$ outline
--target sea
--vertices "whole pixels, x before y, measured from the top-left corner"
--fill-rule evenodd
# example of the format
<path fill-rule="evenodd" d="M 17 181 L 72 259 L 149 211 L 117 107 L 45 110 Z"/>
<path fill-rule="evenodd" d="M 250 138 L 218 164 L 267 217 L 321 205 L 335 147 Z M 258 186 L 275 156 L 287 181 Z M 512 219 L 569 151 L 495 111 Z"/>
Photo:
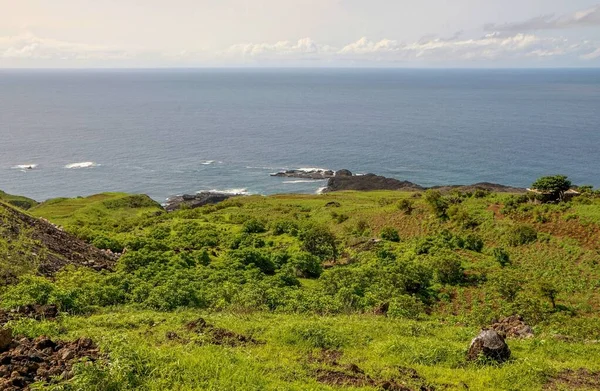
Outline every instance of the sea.
<path fill-rule="evenodd" d="M 173 195 L 209 190 L 251 194 L 316 193 L 327 184 L 323 181 L 273 177 L 269 174 L 286 169 L 348 169 L 355 173 L 373 173 L 426 185 L 468 184 L 485 181 L 526 188 L 540 175 L 567 174 L 574 183 L 600 186 L 600 69 L 465 70 L 461 69 L 139 69 L 135 70 L 0 70 L 0 189 L 10 193 L 28 196 L 41 201 L 56 197 L 75 197 L 110 191 L 144 193 L 161 202 Z"/>

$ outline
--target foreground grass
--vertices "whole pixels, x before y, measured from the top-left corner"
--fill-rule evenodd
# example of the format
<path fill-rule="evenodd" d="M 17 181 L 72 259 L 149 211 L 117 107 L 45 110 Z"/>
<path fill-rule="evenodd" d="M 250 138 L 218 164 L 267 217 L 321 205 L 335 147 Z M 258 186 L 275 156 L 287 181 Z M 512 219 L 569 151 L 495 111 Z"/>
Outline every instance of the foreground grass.
<path fill-rule="evenodd" d="M 114 390 L 136 389 L 142 390 L 371 390 L 377 387 L 338 387 L 317 381 L 319 370 L 339 370 L 354 363 L 375 381 L 383 381 L 393 379 L 414 389 L 424 386 L 454 390 L 540 390 L 551 376 L 565 369 L 586 368 L 593 371 L 600 371 L 600 344 L 572 343 L 556 340 L 543 328 L 536 328 L 538 337 L 528 340 L 509 340 L 514 357 L 502 366 L 467 363 L 464 358 L 467 346 L 479 329 L 434 319 L 416 320 L 396 320 L 378 316 L 361 315 L 326 317 L 265 313 L 240 314 L 187 311 L 168 313 L 136 310 L 131 308 L 117 308 L 86 317 L 65 317 L 55 322 L 21 321 L 13 325 L 15 332 L 33 336 L 44 334 L 60 339 L 72 339 L 82 336 L 92 337 L 109 356 L 109 365 L 93 367 L 81 366 L 75 378 L 57 389 Z M 260 343 L 233 347 L 212 344 L 185 329 L 185 324 L 200 317 L 217 326 L 252 337 Z M 318 359 L 325 351 L 341 351 L 337 364 Z M 406 367 L 416 370 L 420 377 L 407 376 Z M 167 338 L 167 332 L 175 332 L 179 338 L 174 340 Z"/>

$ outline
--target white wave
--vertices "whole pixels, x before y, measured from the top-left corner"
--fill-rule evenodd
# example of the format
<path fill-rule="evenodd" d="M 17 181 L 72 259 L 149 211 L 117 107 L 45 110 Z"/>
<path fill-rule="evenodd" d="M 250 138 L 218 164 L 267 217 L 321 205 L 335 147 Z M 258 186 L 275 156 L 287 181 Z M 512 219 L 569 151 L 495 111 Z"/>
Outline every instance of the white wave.
<path fill-rule="evenodd" d="M 321 187 L 317 189 L 316 194 L 323 194 L 324 190 L 328 189 L 326 188 L 328 187 Z"/>
<path fill-rule="evenodd" d="M 88 161 L 89 162 L 84 162 L 72 163 L 65 165 L 64 168 L 69 169 L 89 168 L 99 166 L 101 165 L 94 162 Z"/>
<path fill-rule="evenodd" d="M 225 190 L 216 189 L 204 190 L 198 191 L 198 193 L 205 192 L 217 193 L 222 194 L 244 195 L 246 195 L 250 194 L 247 189 L 243 188 L 233 188 L 231 189 L 223 189 Z"/>
<path fill-rule="evenodd" d="M 276 167 L 258 166 L 245 166 L 246 169 L 250 169 L 269 170 L 279 170 L 284 171 L 290 169 L 286 167 Z"/>
<path fill-rule="evenodd" d="M 331 170 L 323 168 L 313 167 L 302 167 L 304 168 L 300 168 L 296 169 L 299 171 L 310 172 L 318 172 L 331 171 Z"/>
<path fill-rule="evenodd" d="M 286 184 L 290 184 L 307 183 L 314 183 L 318 181 L 320 181 L 320 179 L 315 180 L 313 179 L 309 179 L 307 180 L 295 180 L 283 181 L 282 183 Z"/>
<path fill-rule="evenodd" d="M 206 165 L 211 165 L 215 163 L 215 161 L 213 160 L 207 160 L 202 162 L 199 164 Z"/>
<path fill-rule="evenodd" d="M 28 170 L 34 169 L 38 167 L 38 164 L 20 164 L 22 165 L 17 165 L 12 167 L 13 169 Z"/>

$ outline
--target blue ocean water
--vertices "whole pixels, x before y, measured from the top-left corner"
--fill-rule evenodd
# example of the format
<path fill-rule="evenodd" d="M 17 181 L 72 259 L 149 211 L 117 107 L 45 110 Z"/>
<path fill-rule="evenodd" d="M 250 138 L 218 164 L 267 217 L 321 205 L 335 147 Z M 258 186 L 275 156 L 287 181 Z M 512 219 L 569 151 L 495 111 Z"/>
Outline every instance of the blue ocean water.
<path fill-rule="evenodd" d="M 563 173 L 576 183 L 600 186 L 600 70 L 424 70 L 272 69 L 252 70 L 231 69 L 225 70 L 74 70 L 47 71 L 0 70 L 0 189 L 42 200 L 53 197 L 86 195 L 106 191 L 145 193 L 160 201 L 173 194 L 203 190 L 245 189 L 251 193 L 314 192 L 326 183 L 269 177 L 269 173 L 286 168 L 315 167 L 335 169 L 347 168 L 358 173 L 372 172 L 425 185 L 460 184 L 488 181 L 517 186 L 528 186 L 539 175 Z M 32 170 L 22 166 L 37 165 Z"/>

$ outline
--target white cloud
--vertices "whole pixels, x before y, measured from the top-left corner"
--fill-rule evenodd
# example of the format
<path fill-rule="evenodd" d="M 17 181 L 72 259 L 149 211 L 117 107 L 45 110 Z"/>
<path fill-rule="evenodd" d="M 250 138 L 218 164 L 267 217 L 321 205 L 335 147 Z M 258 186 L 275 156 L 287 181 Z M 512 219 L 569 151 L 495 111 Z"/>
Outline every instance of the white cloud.
<path fill-rule="evenodd" d="M 389 39 L 373 41 L 365 37 L 338 48 L 319 44 L 307 38 L 294 43 L 284 41 L 271 44 L 267 43 L 239 45 L 233 45 L 227 53 L 243 54 L 247 58 L 257 61 L 283 60 L 292 61 L 313 53 L 315 58 L 330 61 L 342 62 L 346 61 L 377 62 L 403 62 L 426 61 L 434 63 L 487 60 L 542 59 L 553 57 L 569 57 L 587 59 L 595 58 L 592 52 L 600 46 L 587 41 L 574 43 L 565 38 L 545 37 L 532 34 L 521 34 L 507 35 L 495 32 L 479 38 L 461 39 L 457 36 L 450 39 L 422 39 L 416 42 L 404 43 Z"/>
<path fill-rule="evenodd" d="M 406 43 L 390 39 L 373 40 L 363 37 L 354 42 L 336 47 L 305 38 L 295 41 L 280 41 L 272 43 L 249 43 L 233 45 L 224 51 L 206 48 L 192 49 L 175 52 L 159 52 L 135 51 L 42 38 L 30 33 L 0 38 L 0 66 L 48 66 L 63 66 L 68 67 L 95 64 L 110 66 L 198 66 L 245 65 L 355 65 L 384 66 L 397 65 L 408 66 L 412 64 L 441 66 L 479 63 L 483 62 L 493 66 L 500 62 L 515 63 L 550 61 L 555 59 L 571 65 L 587 64 L 600 58 L 600 44 L 589 41 L 573 41 L 560 37 L 551 37 L 528 33 L 511 34 L 495 32 L 476 38 L 463 38 L 459 33 L 450 38 L 423 38 L 414 42 Z"/>
<path fill-rule="evenodd" d="M 103 60 L 126 59 L 134 57 L 137 54 L 126 51 L 113 48 L 69 42 L 45 38 L 41 38 L 29 32 L 14 36 L 0 37 L 0 59 L 19 60 L 72 60 L 76 61 L 87 60 Z"/>
<path fill-rule="evenodd" d="M 306 55 L 319 54 L 323 54 L 332 52 L 333 48 L 327 45 L 319 45 L 310 38 L 304 38 L 297 41 L 298 42 L 285 41 L 281 41 L 274 43 L 257 43 L 239 44 L 231 46 L 227 52 L 227 54 L 248 56 L 252 57 L 267 56 Z"/>
<path fill-rule="evenodd" d="M 534 18 L 521 22 L 501 24 L 488 24 L 483 27 L 488 31 L 516 32 L 538 30 L 564 29 L 595 26 L 600 26 L 600 4 L 589 9 L 558 17 L 554 15 L 547 15 Z"/>

